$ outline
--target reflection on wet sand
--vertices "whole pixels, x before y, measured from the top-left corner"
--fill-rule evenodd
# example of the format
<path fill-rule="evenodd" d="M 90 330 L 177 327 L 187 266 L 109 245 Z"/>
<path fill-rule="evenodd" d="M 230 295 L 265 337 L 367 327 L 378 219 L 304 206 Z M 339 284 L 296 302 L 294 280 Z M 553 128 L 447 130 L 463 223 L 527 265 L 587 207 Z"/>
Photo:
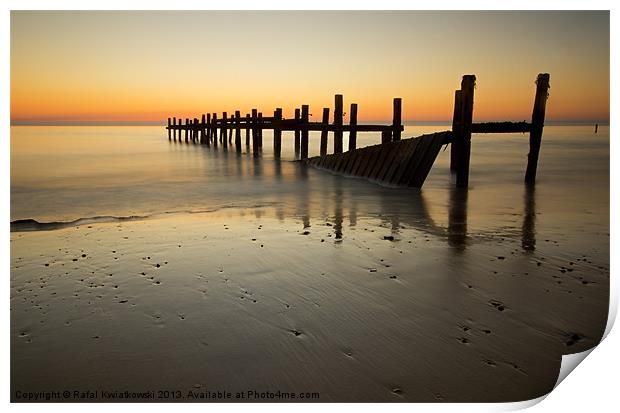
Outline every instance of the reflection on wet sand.
<path fill-rule="evenodd" d="M 533 252 L 536 248 L 536 232 L 535 228 L 536 220 L 536 212 L 535 189 L 534 185 L 525 185 L 524 204 L 524 209 L 522 231 L 522 249 L 527 252 Z"/>
<path fill-rule="evenodd" d="M 412 228 L 447 242 L 456 253 L 465 251 L 472 234 L 468 232 L 468 190 L 450 188 L 446 213 L 447 225 L 439 225 L 433 218 L 427 206 L 429 202 L 423 191 L 406 189 L 389 189 L 359 180 L 338 176 L 315 170 L 298 162 L 283 160 L 226 150 L 222 146 L 220 150 L 209 150 L 209 169 L 213 169 L 213 162 L 219 163 L 217 171 L 241 180 L 249 177 L 263 181 L 273 180 L 276 184 L 288 183 L 294 187 L 267 194 L 271 198 L 269 204 L 274 205 L 275 217 L 281 221 L 291 217 L 301 218 L 304 230 L 311 227 L 313 218 L 322 222 L 327 219 L 333 219 L 335 239 L 340 241 L 344 238 L 346 230 L 343 226 L 344 218 L 348 219 L 350 227 L 356 227 L 359 217 L 380 218 L 384 227 L 389 228 L 393 237 L 397 238 L 402 228 Z M 532 252 L 535 248 L 535 192 L 533 187 L 525 187 L 523 224 L 521 229 L 523 250 Z M 195 150 L 196 146 L 187 146 L 188 151 Z"/>

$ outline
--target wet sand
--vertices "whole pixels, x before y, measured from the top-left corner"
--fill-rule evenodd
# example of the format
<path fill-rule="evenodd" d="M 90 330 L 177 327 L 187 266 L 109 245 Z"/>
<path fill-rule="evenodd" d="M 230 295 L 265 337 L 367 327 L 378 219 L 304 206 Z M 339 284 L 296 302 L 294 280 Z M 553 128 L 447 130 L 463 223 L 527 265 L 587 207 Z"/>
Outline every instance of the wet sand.
<path fill-rule="evenodd" d="M 453 214 L 451 225 L 445 228 L 372 218 L 354 218 L 348 214 L 278 219 L 270 207 L 199 214 L 183 214 L 119 223 L 96 223 L 47 231 L 13 232 L 11 238 L 11 391 L 85 390 L 134 391 L 180 390 L 185 398 L 188 392 L 227 391 L 320 392 L 319 401 L 431 402 L 446 401 L 500 402 L 532 399 L 550 391 L 556 381 L 561 355 L 590 348 L 599 341 L 606 322 L 609 273 L 604 250 L 565 255 L 559 245 L 571 240 L 555 239 L 528 241 L 527 230 L 522 238 L 488 235 L 473 238 L 465 234 L 466 222 Z"/>

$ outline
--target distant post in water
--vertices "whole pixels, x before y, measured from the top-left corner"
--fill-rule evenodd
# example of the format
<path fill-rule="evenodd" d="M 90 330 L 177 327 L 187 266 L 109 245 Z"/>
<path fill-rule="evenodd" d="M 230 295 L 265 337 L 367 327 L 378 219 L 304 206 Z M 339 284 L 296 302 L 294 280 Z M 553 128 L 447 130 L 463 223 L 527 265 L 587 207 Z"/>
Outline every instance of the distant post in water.
<path fill-rule="evenodd" d="M 402 115 L 402 98 L 394 98 L 393 103 L 393 141 L 401 141 Z"/>
<path fill-rule="evenodd" d="M 252 120 L 251 118 L 252 124 L 252 149 L 254 156 L 258 156 L 258 136 L 257 123 L 258 113 L 257 109 L 252 109 Z"/>
<path fill-rule="evenodd" d="M 356 149 L 356 144 L 357 132 L 356 128 L 357 122 L 357 104 L 352 103 L 350 109 L 350 127 L 348 149 L 350 151 Z"/>
<path fill-rule="evenodd" d="M 343 133 L 342 129 L 343 121 L 343 96 L 340 94 L 336 94 L 335 97 L 334 122 L 334 128 L 335 126 L 334 135 L 334 153 L 339 154 L 343 152 Z"/>
<path fill-rule="evenodd" d="M 206 134 L 205 138 L 205 142 L 208 147 L 210 145 L 211 133 L 211 115 L 209 112 L 206 116 L 206 129 L 205 134 Z"/>
<path fill-rule="evenodd" d="M 274 143 L 273 141 L 274 149 L 274 158 L 281 158 L 281 135 L 282 133 L 280 123 L 282 119 L 282 108 L 276 108 L 274 112 L 274 127 L 273 131 Z"/>
<path fill-rule="evenodd" d="M 299 124 L 301 115 L 300 114 L 300 109 L 296 108 L 294 113 L 295 121 L 294 139 L 294 143 L 295 159 L 298 159 L 300 154 L 300 133 Z"/>
<path fill-rule="evenodd" d="M 198 118 L 194 118 L 192 138 L 193 143 L 195 143 L 197 141 L 198 137 L 198 126 L 199 122 Z"/>
<path fill-rule="evenodd" d="M 200 142 L 201 144 L 205 144 L 206 142 L 206 115 L 204 114 L 202 114 L 201 124 L 200 133 Z"/>
<path fill-rule="evenodd" d="M 240 111 L 236 111 L 235 114 L 235 121 L 236 125 L 235 132 L 235 144 L 237 152 L 241 152 L 241 140 L 240 119 L 241 121 Z"/>
<path fill-rule="evenodd" d="M 173 117 L 173 138 L 176 142 L 176 117 Z"/>
<path fill-rule="evenodd" d="M 329 112 L 329 108 L 323 108 L 322 125 L 321 133 L 320 150 L 320 155 L 324 157 L 327 153 L 328 139 Z"/>
<path fill-rule="evenodd" d="M 227 123 L 227 112 L 223 112 L 222 114 L 220 138 L 222 142 L 224 148 L 227 148 L 228 144 Z"/>
<path fill-rule="evenodd" d="M 186 118 L 185 121 L 185 142 L 188 143 L 189 136 L 190 122 L 189 118 Z"/>
<path fill-rule="evenodd" d="M 471 141 L 471 131 L 473 116 L 474 88 L 475 88 L 475 75 L 464 75 L 461 84 L 461 106 L 459 131 L 454 137 L 453 143 L 454 147 L 456 160 L 456 171 L 455 182 L 457 187 L 468 187 Z"/>
<path fill-rule="evenodd" d="M 309 133 L 308 127 L 309 117 L 309 105 L 302 105 L 301 114 L 301 123 L 302 121 L 301 130 L 301 159 L 308 159 Z"/>
<path fill-rule="evenodd" d="M 525 184 L 531 184 L 535 183 L 537 170 L 537 166 L 544 124 L 546 105 L 548 96 L 549 82 L 549 73 L 538 74 L 536 82 L 537 86 L 532 116 L 530 135 L 530 149 L 528 155 L 528 162 L 525 177 Z"/>
<path fill-rule="evenodd" d="M 171 140 L 171 119 L 169 116 L 167 120 L 168 130 L 168 139 Z"/>
<path fill-rule="evenodd" d="M 212 122 L 212 126 L 211 131 L 212 129 L 212 134 L 213 144 L 216 149 L 218 145 L 217 126 L 217 113 L 213 113 Z"/>

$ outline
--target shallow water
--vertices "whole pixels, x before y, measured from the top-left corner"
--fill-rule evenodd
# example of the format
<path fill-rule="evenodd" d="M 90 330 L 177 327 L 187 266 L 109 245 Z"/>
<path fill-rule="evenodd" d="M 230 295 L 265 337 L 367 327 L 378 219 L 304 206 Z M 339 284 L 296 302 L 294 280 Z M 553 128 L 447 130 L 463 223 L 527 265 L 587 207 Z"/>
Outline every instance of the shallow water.
<path fill-rule="evenodd" d="M 441 153 L 422 190 L 386 188 L 355 178 L 341 177 L 293 163 L 292 135 L 283 135 L 283 162 L 272 159 L 270 135 L 265 134 L 262 158 L 250 154 L 168 141 L 162 127 L 11 127 L 11 220 L 37 220 L 13 225 L 11 237 L 11 389 L 55 390 L 64 387 L 132 389 L 199 389 L 319 391 L 323 401 L 504 401 L 535 397 L 549 390 L 556 379 L 561 354 L 587 349 L 599 341 L 606 321 L 609 285 L 609 134 L 606 126 L 594 136 L 590 127 L 546 126 L 535 191 L 522 185 L 528 147 L 527 134 L 473 136 L 470 191 L 451 190 L 448 179 L 449 150 Z M 406 127 L 404 137 L 445 129 L 440 126 Z M 380 137 L 370 134 L 357 137 L 360 145 L 376 144 Z M 318 135 L 310 134 L 310 154 L 318 152 Z"/>

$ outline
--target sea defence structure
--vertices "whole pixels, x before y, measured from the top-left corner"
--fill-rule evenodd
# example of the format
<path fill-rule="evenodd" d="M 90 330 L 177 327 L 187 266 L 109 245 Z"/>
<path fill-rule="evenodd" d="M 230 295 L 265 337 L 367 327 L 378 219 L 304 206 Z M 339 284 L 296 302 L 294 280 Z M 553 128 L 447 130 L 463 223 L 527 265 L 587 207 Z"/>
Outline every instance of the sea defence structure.
<path fill-rule="evenodd" d="M 356 103 L 350 104 L 349 123 L 344 125 L 343 95 L 335 94 L 333 116 L 330 124 L 330 108 L 323 108 L 321 121 L 313 122 L 309 120 L 309 105 L 303 105 L 295 110 L 294 119 L 283 119 L 282 108 L 276 108 L 272 117 L 265 116 L 255 108 L 243 117 L 238 110 L 228 116 L 228 112 L 202 114 L 201 119 L 195 118 L 169 118 L 167 123 L 168 139 L 182 141 L 196 143 L 217 148 L 218 144 L 226 148 L 234 145 L 237 152 L 241 152 L 243 145 L 251 149 L 254 156 L 260 156 L 263 144 L 262 131 L 266 129 L 273 130 L 273 148 L 276 159 L 281 157 L 282 131 L 294 131 L 295 158 L 300 161 L 317 168 L 331 171 L 335 173 L 363 178 L 386 185 L 400 187 L 422 187 L 442 146 L 450 144 L 450 179 L 458 187 L 468 187 L 472 133 L 529 133 L 530 146 L 524 180 L 526 184 L 533 184 L 535 180 L 544 124 L 546 104 L 549 86 L 549 74 L 544 73 L 537 76 L 533 109 L 531 122 L 497 122 L 473 123 L 476 76 L 472 75 L 463 75 L 460 89 L 455 91 L 453 120 L 451 130 L 406 139 L 402 139 L 402 98 L 393 98 L 393 122 L 387 125 L 371 124 L 359 124 L 357 120 L 358 107 Z M 373 146 L 357 148 L 357 132 L 380 132 L 381 143 Z M 320 156 L 308 157 L 309 131 L 320 131 Z M 344 152 L 343 143 L 343 133 L 348 132 L 348 149 Z M 332 154 L 328 154 L 329 132 L 333 134 Z M 242 138 L 242 130 L 245 134 L 245 143 Z"/>

